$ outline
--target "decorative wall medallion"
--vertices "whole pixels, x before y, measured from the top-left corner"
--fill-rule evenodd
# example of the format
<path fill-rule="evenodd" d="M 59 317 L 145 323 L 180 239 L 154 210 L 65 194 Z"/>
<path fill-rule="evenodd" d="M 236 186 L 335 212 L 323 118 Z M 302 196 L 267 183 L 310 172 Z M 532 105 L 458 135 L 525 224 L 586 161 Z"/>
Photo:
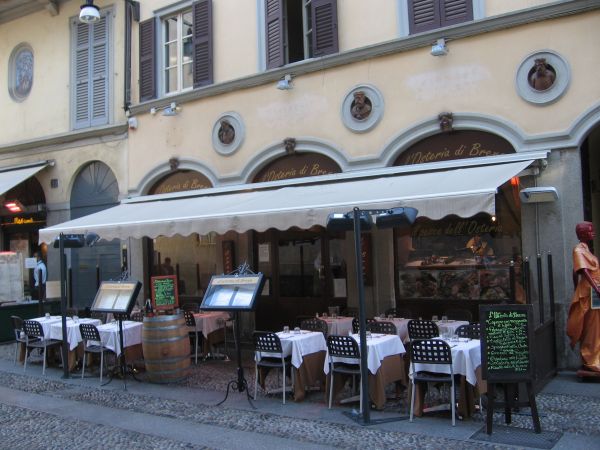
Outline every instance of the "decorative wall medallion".
<path fill-rule="evenodd" d="M 227 156 L 233 154 L 241 145 L 245 136 L 245 128 L 240 115 L 234 112 L 228 112 L 221 115 L 216 121 L 213 127 L 212 134 L 212 145 L 216 152 L 222 155 Z"/>
<path fill-rule="evenodd" d="M 556 52 L 548 50 L 544 50 L 528 55 L 520 65 L 517 71 L 515 83 L 518 94 L 525 100 L 531 103 L 541 105 L 549 104 L 560 98 L 566 91 L 570 82 L 571 75 L 569 66 L 565 59 Z"/>
<path fill-rule="evenodd" d="M 8 76 L 9 86 L 9 92 L 14 101 L 21 102 L 27 98 L 31 90 L 33 82 L 33 68 L 34 62 L 33 51 L 29 44 L 23 43 L 17 46 L 11 54 L 9 62 L 9 72 Z"/>
<path fill-rule="evenodd" d="M 373 86 L 367 84 L 354 86 L 346 95 L 342 103 L 341 111 L 342 121 L 347 128 L 354 132 L 361 133 L 366 132 L 373 128 L 380 120 L 383 114 L 384 106 L 383 98 L 380 92 Z"/>

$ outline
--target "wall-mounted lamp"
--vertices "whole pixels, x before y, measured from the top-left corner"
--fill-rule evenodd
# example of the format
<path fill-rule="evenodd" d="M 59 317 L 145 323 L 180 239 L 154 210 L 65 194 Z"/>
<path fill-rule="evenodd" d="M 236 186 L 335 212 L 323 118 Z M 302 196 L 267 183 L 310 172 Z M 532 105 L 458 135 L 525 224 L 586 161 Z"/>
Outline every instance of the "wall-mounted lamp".
<path fill-rule="evenodd" d="M 532 187 L 520 190 L 520 198 L 523 203 L 533 203 L 552 202 L 556 201 L 559 197 L 556 188 L 552 187 Z"/>
<path fill-rule="evenodd" d="M 447 46 L 446 47 L 446 42 L 444 38 L 441 38 L 437 40 L 436 44 L 433 45 L 430 52 L 432 56 L 444 56 L 448 54 L 449 50 Z"/>
<path fill-rule="evenodd" d="M 79 19 L 81 22 L 89 24 L 98 21 L 100 18 L 100 12 L 98 7 L 93 4 L 93 0 L 86 0 L 86 4 L 80 6 L 80 10 L 81 8 Z"/>
<path fill-rule="evenodd" d="M 279 80 L 277 83 L 277 89 L 282 90 L 290 90 L 293 88 L 292 81 L 292 75 L 288 74 L 286 74 L 283 79 Z"/>
<path fill-rule="evenodd" d="M 12 213 L 20 213 L 24 212 L 25 208 L 23 204 L 20 201 L 16 200 L 8 200 L 4 202 L 4 207 L 10 211 Z"/>
<path fill-rule="evenodd" d="M 169 103 L 171 104 L 165 106 L 159 107 L 155 107 L 151 108 L 150 112 L 153 116 L 154 115 L 159 111 L 163 111 L 162 114 L 164 116 L 176 116 L 179 111 L 181 111 L 181 107 L 176 104 L 178 103 L 174 102 Z"/>

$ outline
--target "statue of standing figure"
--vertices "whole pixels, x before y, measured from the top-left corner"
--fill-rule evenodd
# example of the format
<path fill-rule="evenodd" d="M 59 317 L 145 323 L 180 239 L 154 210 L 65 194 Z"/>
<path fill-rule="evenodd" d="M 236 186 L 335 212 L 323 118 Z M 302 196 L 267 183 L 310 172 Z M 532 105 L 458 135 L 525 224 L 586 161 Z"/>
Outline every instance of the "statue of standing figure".
<path fill-rule="evenodd" d="M 579 341 L 580 345 L 580 352 L 583 364 L 583 370 L 597 373 L 600 377 L 600 309 L 592 309 L 592 299 L 594 295 L 600 296 L 600 264 L 597 257 L 591 252 L 588 245 L 595 237 L 593 224 L 589 222 L 583 222 L 576 225 L 577 236 L 580 242 L 573 250 L 573 279 L 575 286 L 575 291 L 572 300 L 567 321 L 567 331 L 572 349 Z"/>

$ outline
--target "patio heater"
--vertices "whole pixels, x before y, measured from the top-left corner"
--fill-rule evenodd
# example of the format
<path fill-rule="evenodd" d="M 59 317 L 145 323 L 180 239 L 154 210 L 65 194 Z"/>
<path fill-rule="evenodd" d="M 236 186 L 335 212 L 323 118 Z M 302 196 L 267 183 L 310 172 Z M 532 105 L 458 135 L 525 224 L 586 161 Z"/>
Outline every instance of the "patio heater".
<path fill-rule="evenodd" d="M 362 230 L 369 230 L 373 225 L 373 216 L 375 216 L 375 226 L 380 229 L 389 228 L 406 228 L 411 226 L 416 219 L 419 210 L 409 207 L 402 207 L 383 209 L 368 209 L 362 210 L 357 207 L 345 214 L 333 213 L 328 216 L 327 225 L 327 231 L 354 231 L 355 252 L 356 276 L 359 308 L 359 325 L 361 368 L 361 391 L 362 409 L 358 415 L 354 414 L 349 415 L 352 419 L 363 425 L 367 425 L 384 422 L 404 419 L 393 418 L 376 421 L 371 421 L 370 414 L 370 405 L 367 358 L 366 323 L 366 315 L 362 258 L 361 235 Z"/>

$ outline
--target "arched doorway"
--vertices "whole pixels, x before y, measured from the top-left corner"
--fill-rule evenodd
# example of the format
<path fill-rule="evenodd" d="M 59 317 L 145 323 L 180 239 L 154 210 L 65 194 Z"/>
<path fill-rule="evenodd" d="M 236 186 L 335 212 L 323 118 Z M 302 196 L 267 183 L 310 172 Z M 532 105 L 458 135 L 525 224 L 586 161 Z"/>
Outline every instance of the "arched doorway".
<path fill-rule="evenodd" d="M 593 222 L 596 230 L 600 229 L 600 125 L 595 128 L 584 141 L 581 147 L 582 186 L 583 200 L 583 210 L 584 220 Z M 594 248 L 597 252 L 600 247 L 600 233 L 597 231 L 597 235 L 594 241 Z"/>
<path fill-rule="evenodd" d="M 72 306 L 79 308 L 90 306 L 95 296 L 100 281 L 115 279 L 119 277 L 123 269 L 122 265 L 120 240 L 114 240 L 109 242 L 101 240 L 93 247 L 84 247 L 71 252 L 72 284 Z M 115 175 L 107 165 L 99 161 L 94 161 L 83 167 L 77 175 L 73 184 L 70 202 L 71 218 L 74 219 L 106 209 L 118 204 L 119 190 Z"/>
<path fill-rule="evenodd" d="M 146 239 L 148 275 L 146 286 L 150 285 L 150 276 L 175 274 L 178 278 L 180 301 L 181 305 L 187 301 L 198 301 L 209 281 L 211 276 L 216 273 L 216 237 L 213 233 L 202 237 L 196 233 L 186 236 L 159 236 L 153 239 Z M 196 171 L 190 170 L 176 170 L 160 178 L 149 190 L 148 195 L 155 195 L 209 188 L 213 185 L 206 176 Z"/>
<path fill-rule="evenodd" d="M 296 326 L 301 317 L 314 317 L 315 313 L 327 311 L 328 306 L 346 307 L 346 266 L 343 248 L 345 240 L 345 233 L 328 233 L 323 227 L 314 227 L 309 230 L 294 228 L 283 230 L 272 229 L 254 233 L 254 243 L 256 259 L 254 266 L 267 277 L 268 281 L 256 310 L 256 328 L 261 329 L 279 329 L 285 325 Z M 342 172 L 339 165 L 331 159 L 321 154 L 299 152 L 286 155 L 273 161 L 261 169 L 253 179 L 254 183 L 315 176 Z"/>

